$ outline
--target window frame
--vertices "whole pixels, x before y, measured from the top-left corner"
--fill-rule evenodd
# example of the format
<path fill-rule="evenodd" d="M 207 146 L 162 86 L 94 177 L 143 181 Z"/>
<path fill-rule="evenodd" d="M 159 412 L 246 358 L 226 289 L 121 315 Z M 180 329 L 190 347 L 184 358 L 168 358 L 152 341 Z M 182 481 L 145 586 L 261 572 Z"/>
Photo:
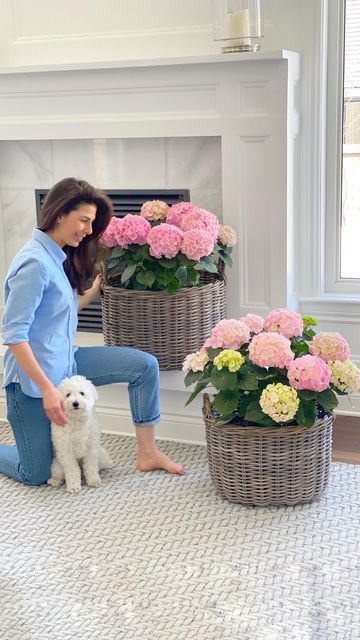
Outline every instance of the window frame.
<path fill-rule="evenodd" d="M 342 197 L 342 172 L 343 138 L 344 60 L 345 26 L 345 6 L 346 0 L 329 0 L 328 5 L 327 69 L 326 112 L 326 148 L 325 171 L 325 200 L 324 223 L 325 236 L 324 259 L 324 294 L 359 295 L 360 291 L 360 278 L 347 278 L 341 277 L 341 231 Z"/>

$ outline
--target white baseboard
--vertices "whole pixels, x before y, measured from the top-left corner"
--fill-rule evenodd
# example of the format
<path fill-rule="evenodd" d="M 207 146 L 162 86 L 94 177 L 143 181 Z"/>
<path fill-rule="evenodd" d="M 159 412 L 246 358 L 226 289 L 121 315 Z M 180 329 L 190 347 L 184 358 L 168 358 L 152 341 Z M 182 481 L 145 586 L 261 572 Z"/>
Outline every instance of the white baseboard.
<path fill-rule="evenodd" d="M 161 439 L 201 445 L 205 445 L 205 428 L 202 419 L 197 420 L 193 418 L 191 422 L 183 416 L 176 415 L 162 412 L 161 421 L 156 428 L 156 433 L 157 439 Z M 108 433 L 114 433 L 124 435 L 135 435 L 130 412 L 124 409 L 115 409 L 97 405 L 97 412 L 99 417 L 103 432 Z"/>

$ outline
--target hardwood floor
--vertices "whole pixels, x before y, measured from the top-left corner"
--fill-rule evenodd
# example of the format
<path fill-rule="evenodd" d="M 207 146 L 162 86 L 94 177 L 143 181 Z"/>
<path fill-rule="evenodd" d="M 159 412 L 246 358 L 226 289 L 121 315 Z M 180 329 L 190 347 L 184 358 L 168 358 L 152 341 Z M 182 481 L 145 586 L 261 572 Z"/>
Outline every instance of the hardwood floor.
<path fill-rule="evenodd" d="M 333 431 L 333 452 L 332 456 L 333 460 L 356 464 L 360 464 L 360 418 L 357 417 L 337 415 L 335 419 Z"/>

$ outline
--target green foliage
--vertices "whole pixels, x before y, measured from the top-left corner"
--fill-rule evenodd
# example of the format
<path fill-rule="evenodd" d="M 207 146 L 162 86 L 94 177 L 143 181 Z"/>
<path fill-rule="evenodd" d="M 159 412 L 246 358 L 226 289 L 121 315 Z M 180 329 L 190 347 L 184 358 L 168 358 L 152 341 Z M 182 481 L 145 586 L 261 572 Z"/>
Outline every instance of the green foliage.
<path fill-rule="evenodd" d="M 238 377 L 236 373 L 232 373 L 227 369 L 223 369 L 219 370 L 214 366 L 211 373 L 211 382 L 214 387 L 219 390 L 227 389 L 231 390 L 232 389 L 236 389 L 238 385 Z"/>
<path fill-rule="evenodd" d="M 258 379 L 255 374 L 248 373 L 242 376 L 240 372 L 239 371 L 238 380 L 238 385 L 239 389 L 246 391 L 252 391 L 258 388 Z"/>
<path fill-rule="evenodd" d="M 299 408 L 295 416 L 298 423 L 303 425 L 306 427 L 310 427 L 314 424 L 316 417 L 316 404 L 315 400 L 305 400 L 301 399 L 300 401 Z"/>
<path fill-rule="evenodd" d="M 220 391 L 215 397 L 213 405 L 216 411 L 222 414 L 226 415 L 231 413 L 235 413 L 238 405 L 238 395 L 237 390 L 225 389 Z"/>
<path fill-rule="evenodd" d="M 194 390 L 190 396 L 189 397 L 185 405 L 186 406 L 192 402 L 199 393 L 205 389 L 208 384 L 208 382 L 206 381 L 202 381 L 197 383 Z"/>
<path fill-rule="evenodd" d="M 103 257 L 106 274 L 106 281 L 112 286 L 130 289 L 158 291 L 165 291 L 169 293 L 173 293 L 182 288 L 200 286 L 200 271 L 205 271 L 211 273 L 217 273 L 219 269 L 219 255 L 206 256 L 200 261 L 190 260 L 184 254 L 180 253 L 173 259 L 158 259 L 150 255 L 148 245 L 129 245 L 127 249 L 116 246 L 108 251 Z"/>
<path fill-rule="evenodd" d="M 330 388 L 318 393 L 317 398 L 317 402 L 322 406 L 325 411 L 329 412 L 333 411 L 338 404 L 338 400 L 333 390 Z"/>
<path fill-rule="evenodd" d="M 295 355 L 295 357 L 300 357 L 309 353 L 309 345 L 307 341 L 302 337 L 303 338 L 293 338 L 291 341 L 291 348 Z"/>
<path fill-rule="evenodd" d="M 203 378 L 203 372 L 199 371 L 196 372 L 190 371 L 186 374 L 184 381 L 186 387 L 190 386 L 196 382 Z"/>

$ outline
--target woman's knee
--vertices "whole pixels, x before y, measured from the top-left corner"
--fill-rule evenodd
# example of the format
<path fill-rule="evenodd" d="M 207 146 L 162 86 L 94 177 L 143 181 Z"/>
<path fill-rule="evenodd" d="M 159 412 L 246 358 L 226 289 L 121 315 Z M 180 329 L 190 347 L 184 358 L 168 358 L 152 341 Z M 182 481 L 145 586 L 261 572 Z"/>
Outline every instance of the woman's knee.
<path fill-rule="evenodd" d="M 146 352 L 142 352 L 144 357 L 144 362 L 143 377 L 152 377 L 158 379 L 159 377 L 159 365 L 158 361 L 155 356 L 151 354 Z"/>
<path fill-rule="evenodd" d="M 27 471 L 25 470 L 20 470 L 20 476 L 21 474 L 23 484 L 33 486 L 39 486 L 46 483 L 50 475 L 50 464 L 43 464 L 38 467 Z"/>

